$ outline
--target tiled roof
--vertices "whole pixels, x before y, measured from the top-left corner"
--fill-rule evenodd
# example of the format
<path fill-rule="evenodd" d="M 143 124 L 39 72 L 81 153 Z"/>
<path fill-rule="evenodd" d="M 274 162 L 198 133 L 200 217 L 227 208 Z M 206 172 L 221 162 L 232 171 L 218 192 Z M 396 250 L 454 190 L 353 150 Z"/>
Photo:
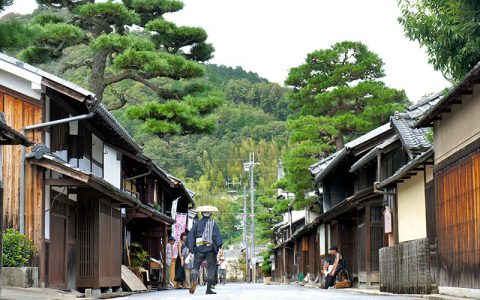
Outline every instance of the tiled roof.
<path fill-rule="evenodd" d="M 469 94 L 473 85 L 478 82 L 480 75 L 480 61 L 471 69 L 459 83 L 448 91 L 445 96 L 432 107 L 415 123 L 415 127 L 427 126 L 432 123 L 435 119 L 439 119 L 443 113 L 448 112 L 451 106 L 461 99 L 464 94 Z"/>
<path fill-rule="evenodd" d="M 315 177 L 319 173 L 328 166 L 328 165 L 340 152 L 341 151 L 337 152 L 336 152 L 329 156 L 320 160 L 320 161 L 310 166 L 309 169 L 310 173 Z"/>
<path fill-rule="evenodd" d="M 419 101 L 406 109 L 405 113 L 407 113 L 410 118 L 414 119 L 418 119 L 424 115 L 426 113 L 442 99 L 444 95 L 444 94 L 443 90 L 432 95 L 431 96 Z"/>
<path fill-rule="evenodd" d="M 413 128 L 415 121 L 414 119 L 402 117 L 399 113 L 391 118 L 392 125 L 403 145 L 409 153 L 416 152 L 422 152 L 431 148 L 432 144 L 428 139 L 428 128 Z"/>
<path fill-rule="evenodd" d="M 381 144 L 372 149 L 365 155 L 352 165 L 350 169 L 350 172 L 355 172 L 372 160 L 376 158 L 377 154 L 378 153 L 388 146 L 398 141 L 398 136 L 396 135 L 388 139 Z"/>
<path fill-rule="evenodd" d="M 395 172 L 392 176 L 381 182 L 378 186 L 379 188 L 383 188 L 400 180 L 406 176 L 408 176 L 408 173 L 413 170 L 418 166 L 425 162 L 432 157 L 434 152 L 433 148 L 430 148 L 429 150 L 423 153 L 412 160 Z"/>
<path fill-rule="evenodd" d="M 391 130 L 391 126 L 389 122 L 385 124 L 376 128 L 369 132 L 350 142 L 345 144 L 345 147 L 341 150 L 335 153 L 315 164 L 310 167 L 310 171 L 315 177 L 314 183 L 316 183 L 320 181 L 339 163 L 346 157 L 347 157 L 351 150 L 365 143 L 378 136 Z"/>

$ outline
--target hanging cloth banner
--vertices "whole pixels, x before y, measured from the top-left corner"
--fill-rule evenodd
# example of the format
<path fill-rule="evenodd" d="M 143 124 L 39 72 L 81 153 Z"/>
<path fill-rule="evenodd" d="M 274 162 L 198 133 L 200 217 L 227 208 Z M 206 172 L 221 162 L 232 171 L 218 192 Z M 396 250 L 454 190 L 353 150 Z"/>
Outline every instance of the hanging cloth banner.
<path fill-rule="evenodd" d="M 171 217 L 174 219 L 176 219 L 177 209 L 178 204 L 178 200 L 181 198 L 179 197 L 177 198 L 176 199 L 172 201 L 171 213 Z"/>
<path fill-rule="evenodd" d="M 178 253 L 178 247 L 176 246 L 179 240 L 182 233 L 185 232 L 187 219 L 187 214 L 186 214 L 178 213 L 180 214 L 176 214 L 176 222 L 174 226 L 173 237 L 174 237 L 176 241 L 175 246 L 173 249 L 173 257 L 177 257 Z"/>

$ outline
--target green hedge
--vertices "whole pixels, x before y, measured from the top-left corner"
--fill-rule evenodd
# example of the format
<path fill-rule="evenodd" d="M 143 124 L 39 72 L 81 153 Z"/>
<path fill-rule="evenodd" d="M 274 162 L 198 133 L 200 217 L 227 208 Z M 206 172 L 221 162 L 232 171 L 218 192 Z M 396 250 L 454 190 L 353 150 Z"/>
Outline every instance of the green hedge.
<path fill-rule="evenodd" d="M 35 252 L 36 248 L 32 241 L 28 239 L 22 234 L 13 229 L 7 229 L 3 231 L 3 251 L 2 255 L 4 267 L 21 267 L 25 266 L 28 262 L 30 258 Z"/>

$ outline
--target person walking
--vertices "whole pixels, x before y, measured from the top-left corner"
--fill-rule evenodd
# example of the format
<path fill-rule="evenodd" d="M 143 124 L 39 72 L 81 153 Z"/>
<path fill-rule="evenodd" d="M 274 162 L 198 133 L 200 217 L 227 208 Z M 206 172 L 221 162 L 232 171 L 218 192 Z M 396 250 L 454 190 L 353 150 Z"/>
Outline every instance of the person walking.
<path fill-rule="evenodd" d="M 184 247 L 182 251 L 182 254 L 184 258 L 184 267 L 186 283 L 186 286 L 189 290 L 191 286 L 191 270 L 193 267 L 193 254 L 191 254 L 189 249 L 187 248 L 189 247 Z"/>
<path fill-rule="evenodd" d="M 171 280 L 171 270 L 172 262 L 173 250 L 173 246 L 176 238 L 170 237 L 168 238 L 168 242 L 166 246 L 166 282 L 167 284 L 172 286 L 173 287 L 174 285 Z"/>
<path fill-rule="evenodd" d="M 183 249 L 187 247 L 186 244 L 187 235 L 185 232 L 181 233 L 180 239 L 177 245 L 178 252 L 175 265 L 175 282 L 176 280 L 178 287 L 176 288 L 186 288 L 186 282 L 184 266 L 184 256 L 182 255 L 183 251 Z"/>
<path fill-rule="evenodd" d="M 219 283 L 225 286 L 226 280 L 227 263 L 225 259 L 225 253 L 223 249 L 224 248 L 221 248 L 218 253 L 217 257 L 219 268 Z"/>
<path fill-rule="evenodd" d="M 213 206 L 201 206 L 196 209 L 196 211 L 201 213 L 202 219 L 196 221 L 188 235 L 187 244 L 190 252 L 194 254 L 194 263 L 192 271 L 192 280 L 189 292 L 193 294 L 196 288 L 201 262 L 206 259 L 208 271 L 207 287 L 206 294 L 217 294 L 212 289 L 212 285 L 214 282 L 215 270 L 217 267 L 217 253 L 224 243 L 217 224 L 211 217 L 213 212 L 218 212 L 217 208 Z"/>

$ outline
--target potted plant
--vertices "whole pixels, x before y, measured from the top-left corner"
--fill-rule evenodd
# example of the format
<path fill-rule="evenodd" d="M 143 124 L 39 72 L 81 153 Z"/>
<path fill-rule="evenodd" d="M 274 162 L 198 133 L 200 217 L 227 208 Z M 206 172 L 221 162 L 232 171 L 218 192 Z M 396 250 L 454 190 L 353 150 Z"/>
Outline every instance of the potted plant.
<path fill-rule="evenodd" d="M 145 271 L 144 266 L 148 263 L 149 259 L 149 253 L 145 250 L 142 247 L 139 243 L 135 242 L 131 244 L 131 254 L 130 252 L 131 260 L 131 270 L 143 283 L 143 274 L 141 274 Z"/>

